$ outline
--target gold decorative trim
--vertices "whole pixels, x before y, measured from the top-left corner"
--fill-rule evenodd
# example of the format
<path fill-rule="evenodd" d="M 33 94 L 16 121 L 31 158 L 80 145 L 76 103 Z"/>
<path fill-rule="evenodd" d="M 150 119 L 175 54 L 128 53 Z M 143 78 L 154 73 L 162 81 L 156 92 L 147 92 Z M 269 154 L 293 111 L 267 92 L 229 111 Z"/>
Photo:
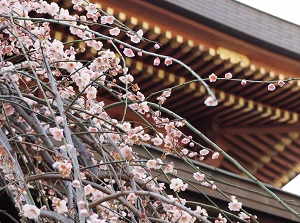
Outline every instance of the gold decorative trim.
<path fill-rule="evenodd" d="M 250 61 L 248 57 L 244 55 L 234 51 L 221 46 L 217 48 L 216 53 L 221 56 L 219 57 L 223 60 L 228 60 L 232 63 L 235 64 L 239 64 L 243 67 L 246 67 L 250 65 Z"/>

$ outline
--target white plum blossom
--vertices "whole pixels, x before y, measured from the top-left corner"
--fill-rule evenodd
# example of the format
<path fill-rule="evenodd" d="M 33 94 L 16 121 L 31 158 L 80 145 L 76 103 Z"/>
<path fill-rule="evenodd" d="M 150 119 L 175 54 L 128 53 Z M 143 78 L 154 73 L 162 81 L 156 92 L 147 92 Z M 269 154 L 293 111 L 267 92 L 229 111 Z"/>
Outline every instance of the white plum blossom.
<path fill-rule="evenodd" d="M 92 14 L 97 12 L 97 8 L 95 4 L 91 3 L 90 3 L 84 8 L 86 9 L 88 13 Z"/>
<path fill-rule="evenodd" d="M 199 206 L 197 206 L 195 212 L 196 213 L 203 216 L 205 218 L 209 217 L 208 216 L 208 214 L 206 210 L 207 209 L 202 208 Z"/>
<path fill-rule="evenodd" d="M 216 220 L 215 219 L 215 223 L 227 223 L 227 219 L 224 217 L 219 213 L 219 214 Z"/>
<path fill-rule="evenodd" d="M 72 166 L 71 162 L 68 160 L 64 160 L 66 161 L 61 161 L 55 162 L 52 166 L 54 167 L 52 168 L 58 169 L 58 170 L 63 177 L 67 177 L 71 174 Z"/>
<path fill-rule="evenodd" d="M 163 163 L 161 159 L 157 158 L 159 159 L 154 160 L 152 159 L 147 161 L 146 166 L 147 167 L 150 169 L 160 169 Z"/>
<path fill-rule="evenodd" d="M 63 137 L 63 129 L 60 129 L 56 127 L 52 128 L 49 128 L 49 130 L 53 137 L 56 141 L 61 141 Z"/>
<path fill-rule="evenodd" d="M 63 51 L 64 47 L 62 42 L 56 39 L 55 38 L 52 44 L 51 49 L 56 53 L 63 53 Z"/>
<path fill-rule="evenodd" d="M 119 79 L 122 83 L 126 84 L 127 83 L 128 84 L 134 81 L 134 79 L 132 75 L 130 74 L 128 74 L 124 76 L 120 76 Z"/>
<path fill-rule="evenodd" d="M 31 219 L 38 218 L 38 217 L 40 214 L 40 209 L 35 206 L 36 205 L 25 204 L 22 208 L 22 209 L 24 213 L 23 215 L 28 218 Z"/>
<path fill-rule="evenodd" d="M 146 164 L 146 168 L 147 167 L 150 169 L 154 169 L 156 166 L 156 161 L 154 160 L 148 160 Z"/>
<path fill-rule="evenodd" d="M 163 142 L 162 137 L 163 139 L 163 136 L 159 137 L 159 136 L 156 137 L 151 139 L 151 140 L 155 146 L 158 146 L 162 144 Z"/>
<path fill-rule="evenodd" d="M 183 191 L 187 188 L 187 184 L 184 184 L 182 180 L 179 178 L 174 178 L 171 180 L 170 189 L 171 189 L 175 191 L 176 192 Z"/>
<path fill-rule="evenodd" d="M 126 34 L 132 39 L 130 40 L 134 43 L 139 43 L 141 40 L 143 36 L 143 30 L 142 29 L 138 30 L 135 34 Z"/>
<path fill-rule="evenodd" d="M 93 189 L 93 187 L 89 184 L 85 186 L 84 187 L 84 194 L 87 195 L 91 194 Z"/>
<path fill-rule="evenodd" d="M 80 215 L 83 217 L 88 217 L 88 213 L 87 209 L 83 208 L 85 209 L 81 209 L 80 211 Z"/>
<path fill-rule="evenodd" d="M 64 213 L 68 212 L 68 208 L 66 204 L 67 204 L 66 200 L 62 200 L 58 198 L 54 197 L 52 200 L 53 204 L 52 205 L 54 206 L 54 210 L 58 213 Z"/>
<path fill-rule="evenodd" d="M 120 31 L 121 30 L 117 27 L 114 28 L 109 30 L 110 35 L 115 36 L 119 35 Z"/>
<path fill-rule="evenodd" d="M 102 16 L 101 19 L 101 24 L 113 24 L 114 20 L 115 20 L 114 16 Z"/>
<path fill-rule="evenodd" d="M 249 217 L 246 213 L 243 212 L 240 212 L 239 215 L 240 218 L 243 219 L 250 219 L 250 215 Z"/>
<path fill-rule="evenodd" d="M 235 196 L 231 196 L 231 201 L 228 205 L 229 210 L 232 211 L 240 211 L 241 207 L 242 209 L 242 204 L 240 201 L 239 203 Z"/>
<path fill-rule="evenodd" d="M 198 172 L 194 173 L 193 174 L 193 178 L 197 180 L 198 181 L 203 181 L 205 177 L 205 175 Z"/>

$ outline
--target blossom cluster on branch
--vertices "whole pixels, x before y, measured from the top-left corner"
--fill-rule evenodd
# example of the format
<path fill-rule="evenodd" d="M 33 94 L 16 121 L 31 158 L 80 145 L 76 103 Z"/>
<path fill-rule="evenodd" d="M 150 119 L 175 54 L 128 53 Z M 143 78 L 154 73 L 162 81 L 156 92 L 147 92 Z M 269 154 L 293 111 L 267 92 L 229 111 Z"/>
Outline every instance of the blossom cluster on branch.
<path fill-rule="evenodd" d="M 207 155 L 216 160 L 220 154 L 226 155 L 219 147 L 207 148 L 183 132 L 183 127 L 192 128 L 185 119 L 175 115 L 161 106 L 172 94 L 172 89 L 162 89 L 155 103 L 147 101 L 126 65 L 124 57 L 137 57 L 147 53 L 153 57 L 154 65 L 158 66 L 163 59 L 165 67 L 177 63 L 188 69 L 188 67 L 174 58 L 139 49 L 137 44 L 143 41 L 151 41 L 144 38 L 142 30 L 131 30 L 115 18 L 98 8 L 95 4 L 80 0 L 72 0 L 73 9 L 64 9 L 54 2 L 38 0 L 0 0 L 0 95 L 1 102 L 0 157 L 0 174 L 1 190 L 5 191 L 19 212 L 23 222 L 84 222 L 93 223 L 116 222 L 193 222 L 197 221 L 221 223 L 230 222 L 257 222 L 256 217 L 242 209 L 242 204 L 233 196 L 222 193 L 214 182 L 189 159 L 196 156 L 202 161 Z M 217 193 L 221 193 L 228 201 L 228 210 L 223 210 L 215 207 L 213 203 L 209 205 L 194 201 L 193 206 L 181 196 L 181 192 L 200 185 L 209 187 Z M 194 170 L 193 177 L 200 184 L 195 185 L 183 176 L 178 176 L 174 163 L 168 163 L 164 160 L 169 154 L 182 160 Z M 204 103 L 208 106 L 217 106 L 217 101 L 206 83 L 194 72 L 190 70 L 191 74 L 208 89 L 208 96 Z M 53 37 L 56 30 L 61 30 L 73 40 L 65 43 Z M 152 157 L 151 146 L 161 148 L 162 157 Z M 86 58 L 82 56 L 90 48 L 96 52 L 92 58 Z M 128 42 L 123 42 L 117 38 L 123 31 L 127 34 Z M 140 148 L 148 153 L 147 159 L 141 157 L 135 148 Z M 199 152 L 191 151 L 187 148 L 199 146 Z M 218 80 L 215 74 L 209 77 L 210 82 Z M 101 97 L 104 92 L 115 100 Z M 118 114 L 110 113 L 109 109 L 118 109 Z M 154 50 L 160 47 L 159 43 L 153 42 Z M 97 32 L 99 27 L 105 28 L 107 32 Z M 214 210 L 215 215 L 210 215 L 208 210 Z M 231 79 L 230 74 L 226 74 L 225 79 Z M 85 43 L 84 48 L 77 43 Z"/>

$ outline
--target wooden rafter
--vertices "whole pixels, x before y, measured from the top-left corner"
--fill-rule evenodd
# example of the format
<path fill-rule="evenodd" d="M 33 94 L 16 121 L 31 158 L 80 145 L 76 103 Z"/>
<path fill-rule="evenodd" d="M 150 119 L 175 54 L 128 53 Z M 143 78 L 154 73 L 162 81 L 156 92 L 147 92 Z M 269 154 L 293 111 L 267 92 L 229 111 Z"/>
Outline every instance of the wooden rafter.
<path fill-rule="evenodd" d="M 299 131 L 300 133 L 300 121 L 297 122 L 293 124 L 275 125 L 264 125 L 244 126 L 237 126 L 223 127 L 219 127 L 220 134 L 225 135 L 240 135 L 263 134 L 268 134 L 272 133 L 278 134 L 282 133 L 295 132 Z"/>

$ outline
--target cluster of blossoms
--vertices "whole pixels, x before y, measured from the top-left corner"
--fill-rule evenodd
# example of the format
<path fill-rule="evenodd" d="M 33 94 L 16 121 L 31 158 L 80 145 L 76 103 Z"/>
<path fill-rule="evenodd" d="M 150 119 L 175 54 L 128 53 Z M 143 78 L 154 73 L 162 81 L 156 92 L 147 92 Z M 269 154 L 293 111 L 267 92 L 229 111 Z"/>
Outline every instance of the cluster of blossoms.
<path fill-rule="evenodd" d="M 15 175 L 14 171 L 13 171 L 16 166 L 12 161 L 8 151 L 2 146 L 0 146 L 0 169 L 2 177 L 9 182 L 12 182 L 17 181 L 17 177 Z M 9 184 L 7 189 L 8 189 L 13 197 L 11 198 L 15 201 L 16 207 L 21 209 L 22 205 L 22 202 L 26 201 L 25 200 L 24 195 L 26 191 L 24 187 L 18 187 L 18 185 L 13 184 Z"/>
<path fill-rule="evenodd" d="M 201 161 L 205 159 L 205 156 L 209 154 L 210 152 L 210 150 L 206 148 L 203 147 L 199 152 L 200 153 L 194 152 L 192 152 L 185 148 L 181 150 L 182 154 L 187 155 L 187 156 L 192 158 L 193 157 L 199 156 L 199 160 Z M 192 140 L 192 136 L 187 136 L 189 137 L 185 137 L 181 140 L 181 144 L 182 143 L 185 145 L 189 144 L 190 147 L 194 147 L 195 145 L 195 144 Z M 213 153 L 211 157 L 214 161 L 214 159 L 218 159 L 219 155 L 220 155 L 219 152 L 213 152 Z"/>
<path fill-rule="evenodd" d="M 67 160 L 64 161 L 60 161 L 56 162 L 53 164 L 53 168 L 57 169 L 61 175 L 61 176 L 65 177 L 69 177 L 71 173 L 72 169 L 72 165 L 70 161 L 69 160 L 65 161 Z"/>
<path fill-rule="evenodd" d="M 173 205 L 169 204 L 162 204 L 163 208 L 166 213 L 165 219 L 166 218 L 171 222 L 180 222 L 191 223 L 195 222 L 196 219 L 188 213 Z M 185 205 L 186 201 L 185 199 L 181 199 L 175 198 L 171 195 L 169 195 L 169 199 L 170 198 L 172 202 L 179 203 L 183 205 Z M 205 209 L 202 209 L 201 212 L 205 218 L 206 216 L 207 218 L 207 213 Z M 195 211 L 200 214 L 199 212 L 199 208 Z"/>

